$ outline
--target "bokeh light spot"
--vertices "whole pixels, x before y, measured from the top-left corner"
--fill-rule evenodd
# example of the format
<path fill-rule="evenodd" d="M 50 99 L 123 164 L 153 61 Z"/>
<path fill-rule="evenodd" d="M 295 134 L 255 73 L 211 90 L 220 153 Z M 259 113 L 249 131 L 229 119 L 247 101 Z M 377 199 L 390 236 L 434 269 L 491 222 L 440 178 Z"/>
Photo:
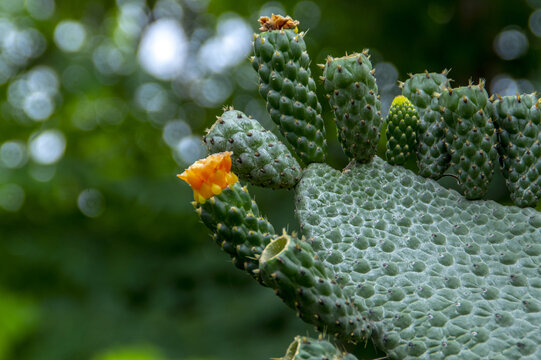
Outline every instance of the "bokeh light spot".
<path fill-rule="evenodd" d="M 178 22 L 172 19 L 160 19 L 149 26 L 143 34 L 138 53 L 138 59 L 144 69 L 150 74 L 158 78 L 166 80 L 172 78 L 179 73 L 183 66 L 188 50 L 188 43 L 183 29 Z"/>
<path fill-rule="evenodd" d="M 105 200 L 103 196 L 100 191 L 96 189 L 90 188 L 82 191 L 79 195 L 77 199 L 77 204 L 80 211 L 86 216 L 92 218 L 98 217 L 104 212 L 105 208 Z"/>
<path fill-rule="evenodd" d="M 34 18 L 38 20 L 45 20 L 51 17 L 54 13 L 55 8 L 55 4 L 54 0 L 26 0 L 25 2 L 26 8 L 29 14 Z"/>
<path fill-rule="evenodd" d="M 174 157 L 177 162 L 182 166 L 189 165 L 198 160 L 202 158 L 207 154 L 207 151 L 199 136 L 187 136 L 180 141 L 175 149 L 174 153 Z"/>
<path fill-rule="evenodd" d="M 7 211 L 12 212 L 17 212 L 22 206 L 24 202 L 25 197 L 25 193 L 22 187 L 16 184 L 10 184 L 0 185 L 0 207 Z"/>
<path fill-rule="evenodd" d="M 54 110 L 54 105 L 53 101 L 49 95 L 44 92 L 33 92 L 25 98 L 24 104 L 23 108 L 25 113 L 31 118 L 36 121 L 43 121 L 49 118 L 52 114 Z"/>
<path fill-rule="evenodd" d="M 494 76 L 490 84 L 490 90 L 492 94 L 497 94 L 501 96 L 511 96 L 517 94 L 519 90 L 517 82 L 507 74 L 499 74 Z"/>
<path fill-rule="evenodd" d="M 53 164 L 60 160 L 64 153 L 66 145 L 66 139 L 62 132 L 58 130 L 47 130 L 38 135 L 31 140 L 29 146 L 30 154 L 33 160 L 40 164 Z"/>
<path fill-rule="evenodd" d="M 167 94 L 163 87 L 156 83 L 146 83 L 138 87 L 135 95 L 136 101 L 138 105 L 144 109 L 149 112 L 155 112 L 159 111 L 165 107 L 167 100 Z"/>
<path fill-rule="evenodd" d="M 524 33 L 516 29 L 508 29 L 510 30 L 505 30 L 499 33 L 496 37 L 493 44 L 495 52 L 504 60 L 512 60 L 517 58 L 525 54 L 528 49 L 529 44 L 527 38 Z"/>
<path fill-rule="evenodd" d="M 86 37 L 86 31 L 83 25 L 79 22 L 71 20 L 64 20 L 59 23 L 56 27 L 54 33 L 54 39 L 57 46 L 62 50 L 66 52 L 76 52 L 80 50 L 84 44 Z"/>
<path fill-rule="evenodd" d="M 6 141 L 0 148 L 0 158 L 1 162 L 5 167 L 12 168 L 17 168 L 21 167 L 25 164 L 27 159 L 26 148 L 23 142 L 19 141 Z"/>
<path fill-rule="evenodd" d="M 176 147 L 181 140 L 187 136 L 191 135 L 191 129 L 189 125 L 185 121 L 179 120 L 174 120 L 176 121 L 171 121 L 166 124 L 163 130 L 163 134 L 162 135 L 164 140 L 168 145 L 172 147 Z"/>

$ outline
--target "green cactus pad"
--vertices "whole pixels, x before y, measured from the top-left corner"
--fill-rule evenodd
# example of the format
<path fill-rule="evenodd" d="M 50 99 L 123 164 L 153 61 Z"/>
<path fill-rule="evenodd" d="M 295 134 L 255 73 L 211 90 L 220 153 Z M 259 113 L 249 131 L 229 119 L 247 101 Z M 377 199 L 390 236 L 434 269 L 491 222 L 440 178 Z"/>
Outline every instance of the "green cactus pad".
<path fill-rule="evenodd" d="M 451 158 L 450 168 L 458 177 L 461 189 L 467 199 L 478 199 L 483 197 L 493 176 L 494 168 L 498 155 L 496 147 L 497 137 L 493 123 L 487 108 L 488 96 L 481 81 L 478 85 L 473 85 L 445 90 L 440 97 L 439 102 L 443 109 L 443 115 L 448 131 L 446 136 L 447 148 Z"/>
<path fill-rule="evenodd" d="M 310 164 L 297 188 L 297 212 L 304 236 L 312 242 L 318 256 L 334 274 L 346 297 L 353 299 L 365 318 L 373 323 L 373 341 L 393 359 L 541 359 L 541 214 L 533 209 L 503 206 L 491 201 L 467 201 L 455 191 L 448 190 L 401 167 L 391 166 L 377 157 L 371 163 L 354 165 L 342 173 L 323 164 Z"/>
<path fill-rule="evenodd" d="M 261 278 L 266 285 L 274 289 L 279 297 L 290 307 L 296 310 L 299 317 L 305 321 L 316 326 L 317 331 L 324 331 L 337 337 L 354 343 L 366 341 L 371 333 L 370 325 L 366 326 L 355 304 L 345 297 L 340 286 L 335 281 L 331 274 L 316 256 L 310 244 L 293 236 L 285 234 L 273 240 L 264 250 L 260 258 L 260 266 Z"/>
<path fill-rule="evenodd" d="M 417 108 L 419 115 L 419 120 L 417 134 L 417 166 L 421 176 L 437 179 L 441 177 L 449 166 L 450 158 L 445 145 L 445 124 L 442 117 L 438 103 L 438 98 L 439 94 L 449 87 L 449 81 L 447 77 L 447 70 L 440 73 L 430 73 L 426 70 L 425 73 L 410 75 L 410 78 L 401 84 L 402 90 L 402 94 L 408 98 Z"/>
<path fill-rule="evenodd" d="M 346 155 L 351 159 L 355 159 L 364 162 L 369 160 L 375 155 L 383 121 L 381 117 L 381 105 L 373 69 L 367 51 L 359 54 L 357 53 L 340 58 L 328 58 L 324 68 L 323 77 L 324 85 L 330 104 L 334 111 L 336 124 L 338 129 L 338 138 Z"/>
<path fill-rule="evenodd" d="M 387 118 L 387 145 L 386 158 L 389 163 L 397 165 L 403 165 L 410 156 L 415 150 L 417 142 L 417 128 L 419 120 L 418 113 L 416 109 L 410 101 L 404 96 L 397 96 L 392 103 Z"/>
<path fill-rule="evenodd" d="M 259 91 L 267 103 L 267 108 L 273 121 L 277 124 L 282 134 L 293 147 L 299 156 L 306 164 L 324 161 L 327 149 L 324 123 L 321 114 L 321 107 L 316 94 L 316 85 L 311 75 L 310 60 L 303 37 L 304 33 L 299 33 L 295 30 L 283 28 L 279 30 L 269 30 L 255 35 L 253 44 L 254 55 L 251 59 L 253 67 L 258 73 L 260 81 Z"/>
<path fill-rule="evenodd" d="M 331 343 L 322 339 L 317 340 L 306 337 L 297 336 L 293 342 L 289 346 L 285 355 L 281 360 L 358 360 L 355 356 L 340 351 Z"/>
<path fill-rule="evenodd" d="M 213 238 L 222 249 L 231 256 L 235 266 L 247 272 L 259 281 L 259 265 L 258 258 L 264 248 L 275 234 L 274 229 L 268 221 L 260 216 L 258 206 L 249 195 L 248 190 L 237 183 L 223 190 L 220 194 L 210 198 L 203 204 L 194 202 L 195 207 L 203 222 L 213 233 Z"/>
<path fill-rule="evenodd" d="M 535 207 L 541 196 L 541 110 L 536 94 L 508 96 L 493 101 L 493 108 L 494 121 L 498 128 L 500 144 L 498 149 L 501 157 L 502 171 L 505 178 L 507 187 L 515 204 L 522 207 L 528 206 Z"/>
<path fill-rule="evenodd" d="M 273 188 L 292 188 L 299 180 L 301 176 L 301 167 L 284 144 L 271 132 L 264 129 L 258 121 L 249 118 L 242 112 L 235 110 L 227 110 L 223 114 L 210 129 L 203 139 L 210 153 L 232 151 L 232 171 L 241 178 L 255 185 Z"/>

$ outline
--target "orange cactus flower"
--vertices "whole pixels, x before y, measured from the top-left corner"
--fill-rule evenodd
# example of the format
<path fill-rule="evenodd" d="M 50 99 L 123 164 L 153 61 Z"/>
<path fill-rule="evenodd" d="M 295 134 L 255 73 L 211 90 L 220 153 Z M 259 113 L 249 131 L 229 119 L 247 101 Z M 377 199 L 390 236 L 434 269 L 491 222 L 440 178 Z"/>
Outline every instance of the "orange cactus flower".
<path fill-rule="evenodd" d="M 193 164 L 181 174 L 176 175 L 181 179 L 187 182 L 192 188 L 194 192 L 194 200 L 199 203 L 203 204 L 208 199 L 221 193 L 223 189 L 237 182 L 238 180 L 237 176 L 231 172 L 231 152 L 223 152 L 214 154 L 197 161 Z"/>

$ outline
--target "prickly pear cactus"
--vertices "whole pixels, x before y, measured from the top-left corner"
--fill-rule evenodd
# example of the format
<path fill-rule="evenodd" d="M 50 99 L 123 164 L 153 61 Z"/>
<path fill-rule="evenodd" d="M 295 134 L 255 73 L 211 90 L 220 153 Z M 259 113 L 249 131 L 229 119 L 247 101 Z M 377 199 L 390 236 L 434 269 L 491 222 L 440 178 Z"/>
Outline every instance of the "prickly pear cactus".
<path fill-rule="evenodd" d="M 541 359 L 541 213 L 533 209 L 501 205 L 492 201 L 470 201 L 458 193 L 399 166 L 390 165 L 376 156 L 353 156 L 351 163 L 341 172 L 323 163 L 314 162 L 300 170 L 301 177 L 283 174 L 284 164 L 292 160 L 286 147 L 269 146 L 277 141 L 241 112 L 227 111 L 205 137 L 210 150 L 222 151 L 197 162 L 180 175 L 194 190 L 194 207 L 219 244 L 231 257 L 234 264 L 274 291 L 302 320 L 315 326 L 317 331 L 331 337 L 328 341 L 297 337 L 282 360 L 356 359 L 342 351 L 346 346 L 358 355 L 370 341 L 393 360 L 432 359 L 524 359 Z M 428 119 L 417 135 L 433 131 L 436 122 L 440 128 L 426 144 L 432 149 L 443 139 L 446 154 L 452 159 L 451 168 L 440 171 L 456 171 L 466 197 L 475 198 L 483 196 L 497 159 L 495 130 L 491 119 L 495 117 L 502 145 L 500 152 L 503 165 L 510 159 L 516 163 L 506 176 L 514 179 L 520 174 L 536 185 L 540 155 L 537 104 L 530 96 L 517 97 L 521 104 L 504 99 L 489 103 L 483 85 L 472 85 L 456 89 L 444 88 L 427 73 L 423 81 L 435 82 L 422 91 L 420 84 L 410 95 L 415 106 L 437 104 L 439 119 Z M 257 166 L 272 166 L 274 176 L 270 182 L 256 180 L 258 185 L 274 188 L 283 183 L 294 188 L 297 217 L 301 227 L 301 234 L 278 233 L 260 214 L 256 203 L 239 183 L 234 171 L 253 183 Z M 291 47 L 280 39 L 293 39 L 294 29 L 262 36 L 285 54 Z M 348 135 L 343 147 L 347 153 L 367 143 Z M 336 100 L 339 114 L 351 113 L 351 103 Z M 344 122 L 345 131 L 355 135 L 357 123 Z M 271 116 L 277 111 L 286 117 L 288 109 L 270 106 Z M 274 17 L 274 23 L 291 23 L 290 18 Z M 515 198 L 525 198 L 524 184 Z M 270 64 L 257 60 L 259 71 Z M 429 94 L 432 85 L 442 91 Z M 406 88 L 414 88 L 415 75 Z M 429 113 L 432 109 L 426 107 L 420 112 Z M 271 20 L 262 19 L 263 27 Z"/>

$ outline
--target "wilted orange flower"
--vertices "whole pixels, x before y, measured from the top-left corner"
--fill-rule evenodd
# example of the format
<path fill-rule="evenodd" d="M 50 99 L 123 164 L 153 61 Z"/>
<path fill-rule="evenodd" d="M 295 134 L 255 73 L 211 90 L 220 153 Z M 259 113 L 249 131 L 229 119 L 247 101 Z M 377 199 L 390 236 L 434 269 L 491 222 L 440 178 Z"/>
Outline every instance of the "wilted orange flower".
<path fill-rule="evenodd" d="M 237 176 L 231 172 L 231 152 L 223 152 L 210 155 L 204 159 L 198 160 L 182 173 L 176 176 L 188 183 L 192 188 L 194 192 L 194 200 L 199 203 L 203 204 L 208 199 L 216 195 L 220 194 L 223 189 L 237 182 L 238 180 Z"/>

